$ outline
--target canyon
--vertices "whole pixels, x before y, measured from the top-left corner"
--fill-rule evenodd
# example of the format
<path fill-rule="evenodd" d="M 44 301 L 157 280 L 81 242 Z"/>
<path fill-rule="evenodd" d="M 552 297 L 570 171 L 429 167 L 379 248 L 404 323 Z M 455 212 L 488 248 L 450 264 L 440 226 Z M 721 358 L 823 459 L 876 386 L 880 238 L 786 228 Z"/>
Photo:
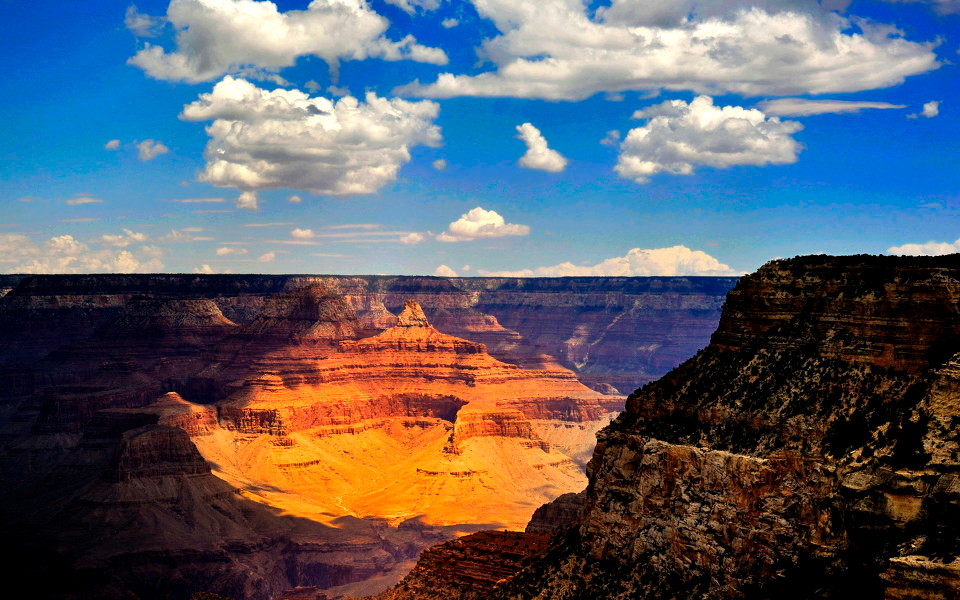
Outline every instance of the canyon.
<path fill-rule="evenodd" d="M 12 567 L 33 580 L 51 582 L 50 597 L 101 598 L 187 598 L 200 590 L 237 598 L 272 598 L 287 590 L 310 589 L 329 598 L 380 591 L 403 577 L 426 547 L 489 528 L 521 530 L 540 505 L 583 489 L 596 435 L 623 407 L 625 392 L 660 375 L 707 343 L 732 278 L 627 278 L 467 279 L 430 277 L 85 275 L 6 277 L 0 284 L 0 526 L 12 544 Z M 518 566 L 546 546 L 547 533 L 536 544 L 517 542 Z M 463 537 L 494 547 L 505 537 L 485 533 Z"/>
<path fill-rule="evenodd" d="M 773 261 L 740 280 L 729 294 L 710 345 L 661 378 L 629 395 L 624 411 L 602 431 L 587 470 L 589 483 L 580 495 L 563 495 L 537 511 L 527 530 L 500 544 L 471 536 L 426 551 L 419 565 L 383 598 L 409 600 L 492 598 L 496 600 L 626 598 L 797 599 L 951 600 L 960 597 L 960 333 L 960 254 L 941 257 L 813 256 Z M 481 592 L 459 585 L 463 572 L 486 574 L 487 588 Z M 529 549 L 519 560 L 518 546 Z"/>

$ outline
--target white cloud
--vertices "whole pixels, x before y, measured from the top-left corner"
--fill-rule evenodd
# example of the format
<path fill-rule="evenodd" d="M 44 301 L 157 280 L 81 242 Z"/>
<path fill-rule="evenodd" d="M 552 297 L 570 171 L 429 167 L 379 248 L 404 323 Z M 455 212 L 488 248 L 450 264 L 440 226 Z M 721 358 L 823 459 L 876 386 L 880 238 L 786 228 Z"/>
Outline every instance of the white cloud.
<path fill-rule="evenodd" d="M 193 234 L 201 230 L 198 228 L 183 228 L 185 229 L 176 230 L 172 229 L 169 233 L 156 239 L 157 241 L 178 243 L 183 242 L 208 241 L 214 240 L 214 237 L 204 236 L 198 236 Z"/>
<path fill-rule="evenodd" d="M 395 5 L 411 15 L 418 9 L 425 11 L 429 11 L 436 10 L 440 5 L 443 0 L 384 0 L 389 4 Z"/>
<path fill-rule="evenodd" d="M 121 143 L 119 139 L 110 139 L 104 146 L 104 150 L 117 150 L 120 146 Z"/>
<path fill-rule="evenodd" d="M 960 252 L 960 239 L 951 243 L 947 242 L 936 242 L 932 240 L 922 244 L 910 243 L 898 246 L 893 246 L 887 249 L 887 254 L 902 255 L 936 256 L 956 253 Z"/>
<path fill-rule="evenodd" d="M 144 243 L 149 238 L 146 234 L 135 232 L 129 229 L 123 228 L 123 234 L 105 234 L 93 241 L 102 245 L 121 248 L 130 246 L 135 243 Z"/>
<path fill-rule="evenodd" d="M 257 193 L 254 191 L 242 191 L 236 200 L 236 207 L 242 209 L 254 212 L 259 210 Z"/>
<path fill-rule="evenodd" d="M 625 256 L 610 258 L 592 266 L 580 266 L 567 262 L 552 266 L 518 271 L 478 271 L 485 276 L 520 277 L 606 276 L 682 276 L 686 275 L 723 276 L 740 275 L 735 271 L 705 252 L 679 245 L 671 247 L 652 249 L 632 248 Z"/>
<path fill-rule="evenodd" d="M 600 140 L 599 144 L 606 146 L 616 146 L 619 144 L 621 137 L 621 132 L 618 130 L 608 130 L 604 138 Z"/>
<path fill-rule="evenodd" d="M 149 161 L 160 155 L 168 153 L 169 149 L 161 142 L 150 139 L 147 139 L 137 144 L 138 154 L 139 160 L 144 161 Z"/>
<path fill-rule="evenodd" d="M 124 23 L 128 30 L 140 37 L 154 37 L 158 35 L 165 24 L 164 19 L 151 16 L 139 12 L 135 5 L 132 5 L 127 8 L 125 15 Z"/>
<path fill-rule="evenodd" d="M 556 151 L 548 147 L 547 141 L 538 129 L 528 122 L 516 127 L 518 137 L 527 145 L 527 151 L 518 162 L 522 167 L 551 172 L 560 172 L 564 170 L 568 162 L 566 158 Z"/>
<path fill-rule="evenodd" d="M 248 253 L 247 249 L 233 246 L 224 246 L 216 249 L 216 256 L 244 255 Z"/>
<path fill-rule="evenodd" d="M 761 110 L 733 106 L 717 107 L 709 96 L 699 96 L 689 103 L 679 100 L 668 101 L 635 112 L 633 118 L 648 119 L 647 125 L 630 130 L 620 145 L 620 154 L 615 170 L 623 177 L 642 183 L 648 182 L 650 176 L 663 172 L 679 175 L 691 175 L 698 164 L 721 168 L 739 165 L 789 164 L 796 161 L 802 146 L 790 136 L 803 128 L 799 123 L 766 116 Z"/>
<path fill-rule="evenodd" d="M 104 200 L 87 196 L 79 196 L 66 200 L 66 204 L 73 206 L 96 203 L 102 203 Z"/>
<path fill-rule="evenodd" d="M 154 246 L 145 246 L 137 251 L 105 249 L 96 250 L 68 235 L 55 236 L 39 244 L 27 236 L 19 234 L 0 234 L 0 270 L 12 273 L 83 273 L 106 272 L 155 272 L 164 268 L 161 260 L 162 250 Z"/>
<path fill-rule="evenodd" d="M 830 100 L 812 100 L 800 98 L 783 98 L 761 102 L 758 106 L 764 113 L 770 116 L 807 116 L 823 114 L 857 113 L 866 109 L 902 109 L 906 106 L 881 102 Z"/>
<path fill-rule="evenodd" d="M 213 274 L 217 272 L 208 264 L 201 264 L 200 266 L 193 269 L 193 272 L 197 274 Z"/>
<path fill-rule="evenodd" d="M 523 225 L 506 223 L 503 217 L 494 211 L 476 207 L 464 214 L 457 220 L 451 223 L 446 231 L 438 235 L 435 239 L 445 242 L 454 242 L 469 241 L 484 238 L 493 238 L 507 236 L 524 236 L 530 234 L 530 227 Z"/>
<path fill-rule="evenodd" d="M 449 29 L 455 27 L 459 25 L 459 20 L 452 18 L 446 18 L 441 21 L 442 27 Z"/>
<path fill-rule="evenodd" d="M 393 61 L 406 59 L 442 65 L 448 62 L 443 50 L 419 45 L 411 34 L 395 42 L 384 36 L 390 23 L 371 9 L 365 0 L 313 0 L 306 9 L 280 12 L 274 2 L 249 0 L 170 0 L 166 18 L 176 31 L 176 49 L 168 53 L 163 47 L 147 43 L 128 62 L 143 69 L 150 77 L 168 80 L 183 80 L 194 83 L 213 79 L 227 73 L 238 73 L 251 68 L 270 72 L 293 65 L 300 56 L 313 55 L 325 60 L 335 73 L 340 60 L 359 60 L 377 58 Z"/>
<path fill-rule="evenodd" d="M 444 171 L 448 165 L 446 159 L 437 159 L 431 163 L 433 168 L 438 171 Z"/>
<path fill-rule="evenodd" d="M 293 203 L 300 203 L 303 201 L 301 196 L 295 194 L 288 196 L 288 202 Z"/>
<path fill-rule="evenodd" d="M 418 80 L 399 89 L 397 94 L 427 97 L 483 96 L 581 100 L 597 93 L 665 89 L 710 94 L 775 95 L 851 92 L 891 86 L 902 82 L 906 77 L 939 67 L 933 48 L 936 44 L 907 41 L 895 28 L 833 13 L 810 0 L 768 0 L 761 6 L 750 6 L 745 0 L 725 2 L 614 0 L 609 7 L 600 7 L 591 18 L 586 2 L 579 0 L 544 0 L 520 3 L 513 0 L 472 0 L 480 16 L 491 19 L 502 35 L 484 41 L 480 54 L 495 64 L 495 70 L 475 75 L 440 74 L 435 82 L 423 86 Z"/>
<path fill-rule="evenodd" d="M 444 264 L 441 264 L 435 269 L 434 274 L 438 276 L 445 277 L 457 277 L 457 272 L 450 267 Z"/>
<path fill-rule="evenodd" d="M 272 251 L 265 253 L 258 258 L 257 261 L 264 263 L 271 262 L 275 260 L 276 254 L 274 251 Z"/>
<path fill-rule="evenodd" d="M 413 232 L 408 234 L 401 237 L 400 242 L 407 245 L 415 245 L 420 243 L 425 240 L 425 236 L 422 234 L 417 232 Z"/>
<path fill-rule="evenodd" d="M 409 102 L 401 99 L 387 99 L 368 92 L 364 103 L 350 96 L 334 101 L 321 97 L 311 97 L 298 90 L 263 90 L 246 81 L 228 76 L 217 84 L 211 93 L 201 94 L 198 100 L 184 107 L 181 118 L 190 121 L 215 121 L 205 129 L 211 138 L 205 153 L 207 164 L 199 179 L 221 187 L 235 187 L 247 190 L 289 188 L 334 195 L 374 193 L 395 179 L 401 166 L 410 160 L 410 147 L 417 145 L 438 146 L 441 140 L 440 130 L 434 123 L 440 107 L 432 101 Z"/>
<path fill-rule="evenodd" d="M 922 117 L 931 118 L 935 117 L 939 115 L 939 111 L 940 101 L 931 101 L 924 104 L 921 113 Z"/>
<path fill-rule="evenodd" d="M 310 239 L 316 236 L 315 232 L 311 229 L 304 229 L 296 228 L 291 231 L 291 236 L 296 239 Z"/>

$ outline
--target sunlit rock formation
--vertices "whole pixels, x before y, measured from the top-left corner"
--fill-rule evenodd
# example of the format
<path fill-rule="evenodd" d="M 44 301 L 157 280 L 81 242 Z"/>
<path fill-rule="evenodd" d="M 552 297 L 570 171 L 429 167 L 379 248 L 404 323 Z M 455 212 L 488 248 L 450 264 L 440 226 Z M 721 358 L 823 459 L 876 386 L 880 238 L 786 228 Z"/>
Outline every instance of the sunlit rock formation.
<path fill-rule="evenodd" d="M 588 470 L 590 482 L 575 523 L 554 536 L 551 550 L 483 597 L 498 599 L 570 599 L 601 598 L 804 599 L 943 600 L 960 597 L 960 486 L 957 479 L 960 408 L 960 326 L 957 310 L 960 264 L 957 256 L 930 258 L 816 256 L 772 262 L 742 280 L 730 294 L 712 344 L 673 371 L 629 396 L 625 412 L 603 431 Z M 428 595 L 405 594 L 399 587 L 391 598 L 446 598 L 456 593 L 451 587 L 432 586 Z M 404 590 L 423 590 L 422 582 L 437 581 L 417 568 L 404 583 Z M 558 507 L 549 505 L 537 513 L 537 531 Z"/>

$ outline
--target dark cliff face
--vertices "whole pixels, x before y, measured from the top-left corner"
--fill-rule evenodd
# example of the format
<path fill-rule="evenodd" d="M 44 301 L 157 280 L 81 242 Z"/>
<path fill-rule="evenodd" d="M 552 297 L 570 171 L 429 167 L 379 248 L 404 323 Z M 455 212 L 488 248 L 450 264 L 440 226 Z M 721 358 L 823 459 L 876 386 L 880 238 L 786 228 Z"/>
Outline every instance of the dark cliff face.
<path fill-rule="evenodd" d="M 817 256 L 772 262 L 740 281 L 729 297 L 712 344 L 659 380 L 643 387 L 628 398 L 626 411 L 598 436 L 599 442 L 588 470 L 590 481 L 577 523 L 555 537 L 549 553 L 489 595 L 498 599 L 779 599 L 944 599 L 960 597 L 960 487 L 958 453 L 960 430 L 960 317 L 960 257 L 922 258 Z"/>

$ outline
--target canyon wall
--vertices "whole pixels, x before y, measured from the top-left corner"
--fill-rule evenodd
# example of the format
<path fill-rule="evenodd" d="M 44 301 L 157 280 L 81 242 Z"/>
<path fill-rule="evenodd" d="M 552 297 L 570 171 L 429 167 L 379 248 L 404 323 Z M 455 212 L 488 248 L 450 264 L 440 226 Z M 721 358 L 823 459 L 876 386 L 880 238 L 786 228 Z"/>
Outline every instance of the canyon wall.
<path fill-rule="evenodd" d="M 503 600 L 538 599 L 800 599 L 946 600 L 960 597 L 960 497 L 958 449 L 960 426 L 960 256 L 943 257 L 808 257 L 774 261 L 741 280 L 730 294 L 711 345 L 657 381 L 649 383 L 628 398 L 625 411 L 602 431 L 588 470 L 589 482 L 574 524 L 558 531 L 541 557 L 481 597 Z M 443 579 L 414 571 L 401 589 L 430 590 L 432 595 L 395 594 L 392 598 L 444 598 L 456 592 L 419 584 Z M 550 530 L 551 519 L 563 522 L 570 496 L 539 511 L 530 531 Z M 458 569 L 454 561 L 441 567 L 448 572 Z"/>
<path fill-rule="evenodd" d="M 606 389 L 604 383 L 624 394 L 661 375 L 705 345 L 716 326 L 724 296 L 737 280 L 729 277 L 691 277 L 455 278 L 370 276 L 158 275 L 70 275 L 10 276 L 9 284 L 19 284 L 0 300 L 0 369 L 22 367 L 68 343 L 81 342 L 115 318 L 133 297 L 213 299 L 228 320 L 242 324 L 256 319 L 268 295 L 319 284 L 344 296 L 370 331 L 380 331 L 391 325 L 406 300 L 413 299 L 420 303 L 432 324 L 442 332 L 485 344 L 494 358 L 531 368 L 560 365 L 575 372 L 587 386 Z"/>
<path fill-rule="evenodd" d="M 13 543 L 19 566 L 35 580 L 56 579 L 63 594 L 102 598 L 186 598 L 198 590 L 262 600 L 299 586 L 312 586 L 331 598 L 385 589 L 407 572 L 424 547 L 490 527 L 521 529 L 539 505 L 587 484 L 583 469 L 599 431 L 624 405 L 615 387 L 648 380 L 706 341 L 731 278 L 587 278 L 532 280 L 407 277 L 91 275 L 23 277 L 0 300 L 0 528 Z"/>

